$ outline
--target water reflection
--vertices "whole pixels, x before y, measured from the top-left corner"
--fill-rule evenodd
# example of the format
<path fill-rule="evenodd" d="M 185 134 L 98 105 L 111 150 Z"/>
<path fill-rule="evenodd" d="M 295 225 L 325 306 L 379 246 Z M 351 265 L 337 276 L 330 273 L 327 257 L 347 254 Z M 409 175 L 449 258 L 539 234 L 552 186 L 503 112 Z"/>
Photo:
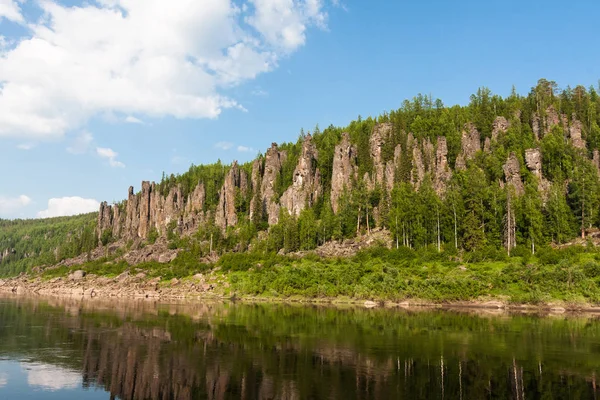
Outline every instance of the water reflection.
<path fill-rule="evenodd" d="M 73 389 L 81 386 L 82 379 L 81 374 L 58 367 L 52 365 L 36 363 L 22 363 L 21 367 L 27 376 L 27 382 L 30 387 L 53 391 L 67 389 Z"/>
<path fill-rule="evenodd" d="M 388 399 L 532 399 L 543 398 L 587 399 L 597 397 L 596 376 L 600 363 L 600 322 L 593 316 L 569 318 L 560 317 L 472 315 L 441 311 L 413 312 L 379 309 L 375 310 L 232 304 L 163 305 L 146 302 L 124 302 L 0 299 L 0 357 L 18 363 L 27 374 L 27 390 L 78 390 L 76 399 L 99 394 L 89 388 L 101 388 L 107 397 L 123 399 Z M 0 395 L 4 387 L 9 387 L 12 376 L 3 371 L 0 375 Z"/>

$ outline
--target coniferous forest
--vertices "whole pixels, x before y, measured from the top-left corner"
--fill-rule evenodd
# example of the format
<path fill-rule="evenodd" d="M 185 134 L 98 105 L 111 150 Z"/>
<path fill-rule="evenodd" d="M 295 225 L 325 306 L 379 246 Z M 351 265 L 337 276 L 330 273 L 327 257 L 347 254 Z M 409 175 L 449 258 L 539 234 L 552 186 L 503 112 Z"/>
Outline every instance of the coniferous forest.
<path fill-rule="evenodd" d="M 297 141 L 273 146 L 250 163 L 227 165 L 222 163 L 194 166 L 181 175 L 164 175 L 157 184 L 145 182 L 137 193 L 131 188 L 127 200 L 111 206 L 103 204 L 98 214 L 52 220 L 0 221 L 0 274 L 4 276 L 54 264 L 70 257 L 91 252 L 95 247 L 120 247 L 113 259 L 130 250 L 161 243 L 178 254 L 168 267 L 145 265 L 159 276 L 180 276 L 219 265 L 223 270 L 245 270 L 257 265 L 293 264 L 289 257 L 311 257 L 310 251 L 332 242 L 340 243 L 383 231 L 389 240 L 378 243 L 407 256 L 386 257 L 392 265 L 404 259 L 455 263 L 505 262 L 517 259 L 525 266 L 545 258 L 552 266 L 567 258 L 573 264 L 572 251 L 591 254 L 585 260 L 594 258 L 600 223 L 600 87 L 582 86 L 561 88 L 554 82 L 542 78 L 526 95 L 519 95 L 514 87 L 508 97 L 496 95 L 486 88 L 479 89 L 465 106 L 446 106 L 441 100 L 422 95 L 404 101 L 400 108 L 375 117 L 359 117 L 345 127 L 318 127 L 300 132 Z M 358 254 L 352 262 L 368 262 Z M 569 258 L 555 255 L 570 250 Z M 238 261 L 240 252 L 246 261 Z"/>

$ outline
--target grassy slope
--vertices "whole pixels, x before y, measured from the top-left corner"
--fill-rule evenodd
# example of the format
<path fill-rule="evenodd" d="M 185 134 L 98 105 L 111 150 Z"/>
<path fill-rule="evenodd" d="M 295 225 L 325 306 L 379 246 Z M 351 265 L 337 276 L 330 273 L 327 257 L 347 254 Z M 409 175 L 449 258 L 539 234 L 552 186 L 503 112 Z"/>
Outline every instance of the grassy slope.
<path fill-rule="evenodd" d="M 170 264 L 149 263 L 139 264 L 135 268 L 146 272 L 149 277 L 161 276 L 163 281 L 175 278 L 184 279 L 200 272 L 205 273 L 213 267 L 216 274 L 225 274 L 231 284 L 222 294 L 250 297 L 282 298 L 301 297 L 310 299 L 341 298 L 399 301 L 408 300 L 421 300 L 439 302 L 500 299 L 511 302 L 537 304 L 553 302 L 600 304 L 600 252 L 594 248 L 572 247 L 562 250 L 543 248 L 534 256 L 526 253 L 509 259 L 501 252 L 470 254 L 470 261 L 446 254 L 422 251 L 418 252 L 405 248 L 390 250 L 382 248 L 372 248 L 350 258 L 323 259 L 311 254 L 302 258 L 246 253 L 225 255 L 214 266 L 177 260 Z M 64 275 L 75 269 L 83 269 L 90 273 L 108 276 L 115 276 L 131 267 L 124 263 L 104 259 L 76 267 L 47 270 L 42 276 L 47 279 Z"/>

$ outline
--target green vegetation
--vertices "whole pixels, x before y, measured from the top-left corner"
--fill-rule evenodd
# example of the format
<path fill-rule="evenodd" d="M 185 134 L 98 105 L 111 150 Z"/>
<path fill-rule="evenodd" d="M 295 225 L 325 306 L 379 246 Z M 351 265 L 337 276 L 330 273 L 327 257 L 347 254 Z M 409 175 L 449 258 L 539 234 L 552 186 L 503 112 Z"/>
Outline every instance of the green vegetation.
<path fill-rule="evenodd" d="M 426 251 L 416 251 L 405 248 L 395 249 L 374 248 L 366 250 L 351 258 L 324 259 L 314 256 L 309 256 L 299 259 L 276 257 L 268 259 L 253 257 L 229 257 L 223 259 L 222 265 L 232 272 L 229 276 L 233 291 L 241 295 L 276 297 L 302 296 L 308 298 L 326 298 L 343 297 L 362 299 L 401 301 L 410 299 L 443 302 L 491 299 L 505 299 L 511 302 L 535 304 L 562 301 L 569 303 L 600 303 L 600 252 L 582 247 L 571 247 L 563 250 L 541 249 L 535 258 L 524 248 L 517 249 L 521 256 L 508 258 L 505 254 L 493 248 L 489 248 L 469 254 L 470 262 L 458 262 L 454 256 Z"/>
<path fill-rule="evenodd" d="M 97 213 L 91 213 L 72 217 L 64 217 L 36 220 L 0 220 L 0 271 L 0 276 L 12 276 L 36 266 L 51 265 L 65 259 L 89 252 L 96 247 L 98 241 L 95 230 Z"/>
<path fill-rule="evenodd" d="M 134 266 L 152 276 L 183 277 L 215 267 L 231 276 L 232 288 L 240 294 L 321 297 L 343 296 L 386 299 L 419 298 L 439 301 L 471 299 L 483 296 L 506 296 L 515 301 L 535 302 L 553 300 L 598 302 L 594 252 L 585 240 L 596 243 L 600 224 L 600 185 L 598 148 L 600 144 L 600 100 L 597 88 L 580 86 L 558 90 L 555 82 L 541 79 L 525 97 L 513 91 L 507 98 L 492 94 L 489 89 L 481 87 L 466 106 L 445 106 L 441 100 L 421 95 L 402 103 L 401 107 L 374 118 L 358 118 L 345 127 L 314 128 L 311 134 L 318 154 L 313 166 L 319 168 L 323 192 L 296 217 L 281 208 L 278 223 L 269 227 L 264 208 L 250 200 L 259 197 L 260 186 L 234 193 L 238 224 L 224 231 L 213 222 L 219 193 L 230 167 L 219 163 L 191 167 L 185 174 L 165 176 L 156 187 L 163 196 L 178 184 L 185 199 L 201 181 L 206 189 L 205 216 L 212 216 L 191 235 L 180 238 L 175 220 L 163 234 L 152 228 L 143 247 L 167 239 L 167 248 L 180 250 L 177 258 L 168 265 L 150 263 Z M 67 257 L 87 252 L 99 241 L 105 245 L 114 239 L 109 230 L 96 237 L 93 216 L 36 221 L 0 221 L 0 250 L 9 252 L 0 265 L 0 275 L 13 275 L 36 266 L 49 266 Z M 301 260 L 288 255 L 301 251 L 306 252 L 332 241 L 343 241 L 367 233 L 376 227 L 391 232 L 394 250 L 362 254 L 348 259 L 324 260 L 309 256 Z M 345 131 L 355 148 L 357 173 L 341 196 L 335 214 L 330 200 L 335 146 L 339 143 Z M 275 202 L 291 184 L 308 132 L 302 130 L 296 142 L 280 144 L 279 150 L 287 152 L 274 183 Z M 371 139 L 375 126 L 382 123 L 391 123 L 391 132 L 381 145 L 382 164 L 398 159 L 393 182 L 371 184 L 375 170 Z M 442 191 L 433 167 L 426 167 L 417 181 L 416 153 L 425 166 L 436 165 L 434 148 L 442 136 L 448 147 L 447 161 L 452 173 Z M 460 168 L 456 168 L 461 151 L 461 137 L 470 130 L 469 123 L 476 127 L 489 151 L 478 151 Z M 511 153 L 518 162 L 522 189 L 506 183 L 504 167 Z M 526 151 L 537 148 L 541 157 L 541 175 L 525 162 Z M 588 246 L 574 251 L 575 257 L 551 248 L 569 244 Z M 505 118 L 506 132 L 493 132 L 497 116 Z M 251 176 L 252 161 L 239 166 Z M 199 262 L 221 256 L 215 266 Z M 131 267 L 117 263 L 114 273 Z M 101 268 L 90 262 L 82 268 Z M 265 167 L 265 156 L 259 155 L 258 160 Z"/>

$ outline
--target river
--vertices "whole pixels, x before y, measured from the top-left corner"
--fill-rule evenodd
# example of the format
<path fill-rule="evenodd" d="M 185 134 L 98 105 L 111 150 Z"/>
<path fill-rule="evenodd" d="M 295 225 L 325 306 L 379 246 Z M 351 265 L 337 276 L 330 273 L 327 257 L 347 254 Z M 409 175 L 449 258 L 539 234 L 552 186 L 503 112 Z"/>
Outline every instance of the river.
<path fill-rule="evenodd" d="M 600 320 L 594 315 L 544 316 L 481 311 L 423 310 L 344 308 L 299 305 L 219 303 L 168 304 L 143 301 L 78 300 L 50 298 L 0 297 L 0 399 L 161 399 L 518 399 L 594 399 L 600 395 L 595 376 L 600 372 Z"/>

